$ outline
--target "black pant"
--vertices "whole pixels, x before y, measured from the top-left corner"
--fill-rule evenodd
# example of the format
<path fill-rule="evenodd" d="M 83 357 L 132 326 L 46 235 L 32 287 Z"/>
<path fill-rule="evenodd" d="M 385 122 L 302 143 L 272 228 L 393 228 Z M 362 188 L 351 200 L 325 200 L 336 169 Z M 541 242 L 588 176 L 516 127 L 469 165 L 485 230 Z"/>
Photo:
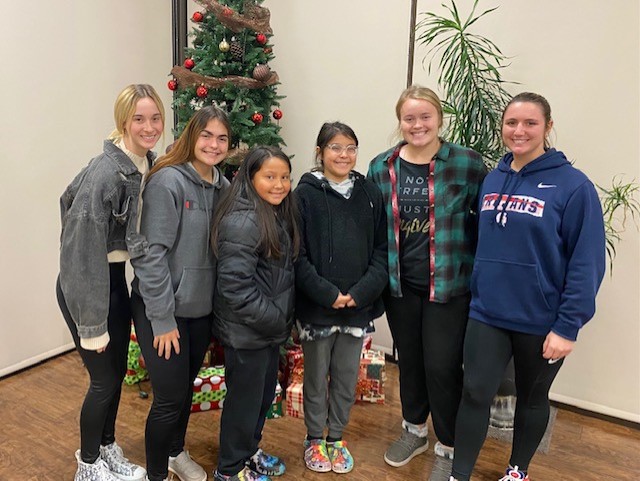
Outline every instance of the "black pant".
<path fill-rule="evenodd" d="M 122 382 L 126 373 L 128 348 L 131 325 L 131 307 L 125 275 L 125 263 L 109 263 L 110 287 L 109 312 L 107 321 L 110 340 L 105 351 L 101 353 L 83 349 L 80 344 L 77 327 L 68 309 L 58 278 L 56 288 L 58 303 L 72 336 L 78 352 L 90 376 L 90 384 L 82 406 L 80 418 L 81 450 L 81 459 L 87 463 L 93 463 L 98 458 L 100 445 L 107 445 L 115 442 L 115 423 L 120 399 Z"/>
<path fill-rule="evenodd" d="M 547 427 L 550 408 L 548 392 L 562 364 L 562 360 L 552 364 L 542 357 L 542 347 L 546 336 L 531 335 L 498 328 L 470 319 L 468 324 L 464 349 L 464 388 L 456 425 L 456 440 L 452 474 L 460 481 L 468 481 L 487 433 L 491 404 L 500 384 L 506 367 L 513 355 L 517 398 L 514 425 L 514 432 L 510 464 L 526 471 Z"/>
<path fill-rule="evenodd" d="M 456 415 L 462 391 L 462 353 L 464 336 L 468 315 L 470 295 L 456 296 L 446 303 L 430 302 L 427 294 L 421 295 L 403 286 L 403 298 L 390 297 L 388 289 L 383 296 L 387 317 L 394 343 L 398 351 L 402 413 L 405 421 L 414 424 L 424 424 L 431 413 L 435 434 L 441 442 L 449 447 L 454 445 L 455 425 Z"/>
<path fill-rule="evenodd" d="M 180 354 L 173 352 L 168 360 L 158 356 L 158 351 L 153 346 L 154 337 L 151 324 L 146 315 L 143 300 L 134 291 L 131 298 L 136 335 L 149 373 L 153 389 L 153 402 L 147 418 L 145 434 L 146 458 L 149 481 L 163 481 L 168 475 L 168 457 L 178 455 L 184 449 L 185 439 L 190 413 L 194 380 L 201 366 L 211 338 L 212 315 L 199 318 L 176 318 L 179 334 Z"/>
<path fill-rule="evenodd" d="M 221 474 L 232 476 L 242 470 L 246 461 L 257 451 L 261 438 L 267 412 L 274 398 L 277 375 L 279 348 L 277 345 L 257 350 L 236 349 L 225 347 L 225 378 L 227 389 L 220 425 L 220 444 L 218 470 Z"/>

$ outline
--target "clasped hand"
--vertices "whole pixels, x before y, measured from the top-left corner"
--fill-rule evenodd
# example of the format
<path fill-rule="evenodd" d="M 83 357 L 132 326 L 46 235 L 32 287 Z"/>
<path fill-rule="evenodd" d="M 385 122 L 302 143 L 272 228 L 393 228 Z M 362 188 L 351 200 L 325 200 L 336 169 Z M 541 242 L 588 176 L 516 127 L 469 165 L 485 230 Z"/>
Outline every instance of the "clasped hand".
<path fill-rule="evenodd" d="M 336 299 L 332 305 L 332 308 L 337 309 L 348 307 L 356 307 L 356 303 L 350 294 L 345 294 L 339 293 Z"/>

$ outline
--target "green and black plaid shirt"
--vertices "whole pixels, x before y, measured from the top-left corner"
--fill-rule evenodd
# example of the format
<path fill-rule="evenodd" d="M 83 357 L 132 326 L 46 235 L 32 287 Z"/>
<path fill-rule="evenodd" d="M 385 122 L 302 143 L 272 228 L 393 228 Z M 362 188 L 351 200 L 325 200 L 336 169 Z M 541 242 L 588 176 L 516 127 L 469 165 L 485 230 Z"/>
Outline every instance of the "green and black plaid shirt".
<path fill-rule="evenodd" d="M 477 196 L 486 172 L 481 156 L 473 150 L 442 140 L 442 145 L 431 164 L 428 183 L 430 204 L 430 266 L 425 266 L 425 276 L 431 276 L 429 297 L 431 301 L 445 303 L 452 297 L 468 293 L 477 236 Z M 388 246 L 389 284 L 392 296 L 402 297 L 399 256 L 401 251 L 399 232 L 400 221 L 397 196 L 400 165 L 399 152 L 404 142 L 374 158 L 370 163 L 368 175 L 381 189 L 386 205 L 388 228 Z M 395 187 L 391 182 L 395 178 Z"/>

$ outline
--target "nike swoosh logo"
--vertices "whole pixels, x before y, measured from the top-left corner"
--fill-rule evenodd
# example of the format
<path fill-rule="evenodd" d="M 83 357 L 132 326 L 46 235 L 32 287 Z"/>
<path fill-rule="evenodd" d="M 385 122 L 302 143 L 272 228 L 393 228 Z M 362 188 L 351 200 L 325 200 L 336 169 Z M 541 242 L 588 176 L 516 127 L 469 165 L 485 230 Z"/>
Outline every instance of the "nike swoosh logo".
<path fill-rule="evenodd" d="M 536 186 L 541 189 L 548 188 L 553 188 L 557 187 L 557 185 L 551 184 L 544 184 L 541 182 Z"/>

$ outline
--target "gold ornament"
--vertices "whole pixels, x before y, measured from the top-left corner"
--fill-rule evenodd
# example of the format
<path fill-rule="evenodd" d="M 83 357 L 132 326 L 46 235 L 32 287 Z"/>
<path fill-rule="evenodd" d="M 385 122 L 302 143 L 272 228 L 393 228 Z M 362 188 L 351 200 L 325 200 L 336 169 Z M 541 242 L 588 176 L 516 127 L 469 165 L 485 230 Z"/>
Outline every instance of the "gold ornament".
<path fill-rule="evenodd" d="M 230 48 L 230 45 L 225 38 L 220 42 L 219 46 L 219 50 L 222 52 L 228 52 Z"/>

